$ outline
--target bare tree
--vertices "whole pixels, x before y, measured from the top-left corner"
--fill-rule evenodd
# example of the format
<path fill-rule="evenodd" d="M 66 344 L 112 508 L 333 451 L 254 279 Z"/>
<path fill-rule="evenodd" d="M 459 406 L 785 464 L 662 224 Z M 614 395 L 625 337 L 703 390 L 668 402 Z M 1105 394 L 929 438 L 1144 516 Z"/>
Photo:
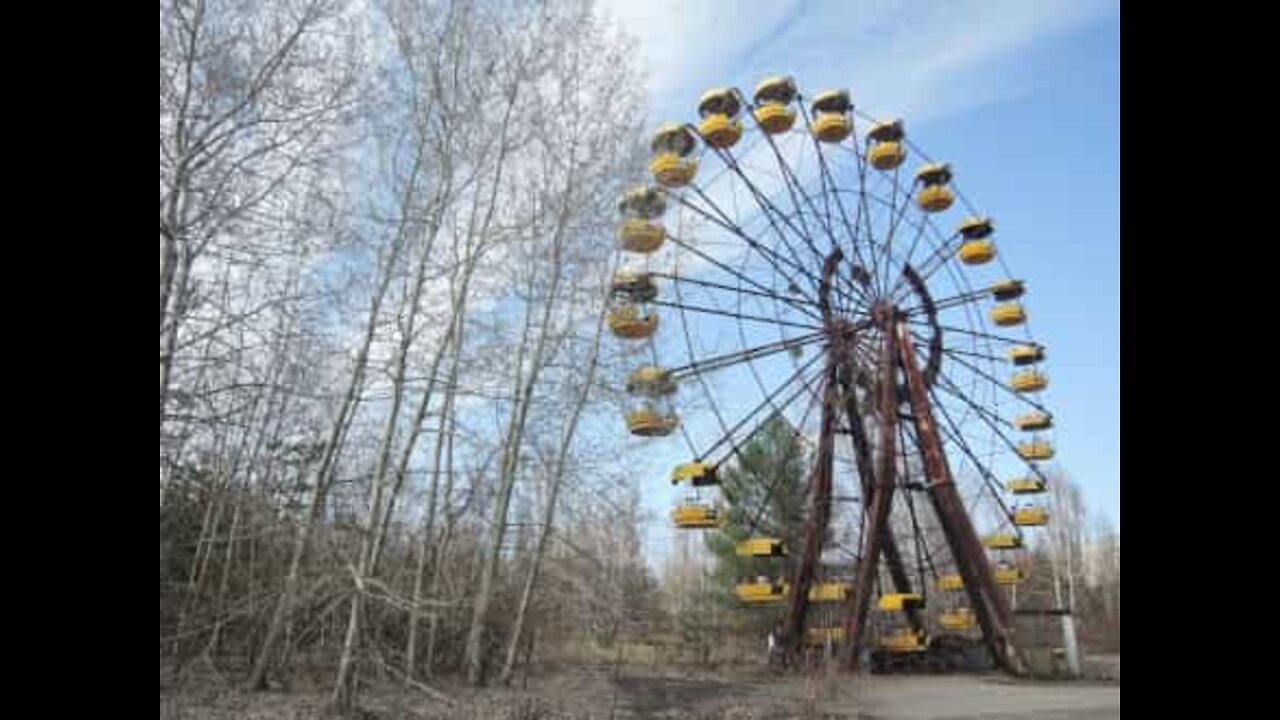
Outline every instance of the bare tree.
<path fill-rule="evenodd" d="M 249 685 L 256 689 L 264 687 L 271 656 L 296 592 L 302 558 L 308 549 L 314 528 L 322 516 L 334 478 L 343 439 L 355 415 L 368 368 L 370 351 L 379 325 L 382 307 L 406 242 L 409 225 L 406 211 L 382 255 L 379 265 L 377 284 L 370 299 L 367 320 L 352 365 L 346 387 L 331 422 L 319 461 L 313 476 L 314 489 L 309 514 L 298 529 L 287 575 L 251 675 Z M 420 155 L 413 160 L 409 184 L 415 182 L 422 169 L 422 159 Z"/>
<path fill-rule="evenodd" d="M 342 22 L 342 4 L 333 0 L 300 0 L 264 4 L 210 0 L 174 0 L 161 5 L 160 62 L 160 420 L 163 429 L 179 332 L 192 306 L 197 263 L 217 244 L 231 241 L 260 219 L 257 213 L 329 152 L 337 138 L 337 128 L 354 98 L 355 76 L 350 47 L 333 41 L 332 30 Z"/>
<path fill-rule="evenodd" d="M 578 426 L 589 413 L 600 351 L 602 289 L 613 249 L 608 241 L 622 168 L 638 156 L 639 95 L 627 50 L 596 21 L 589 2 L 526 3 L 483 0 L 381 0 L 374 16 L 349 11 L 340 0 L 174 0 L 161 6 L 161 655 L 177 671 L 196 656 L 227 670 L 247 661 L 248 686 L 262 689 L 277 672 L 283 681 L 307 652 L 337 665 L 332 701 L 351 710 L 363 668 L 403 669 L 405 686 L 432 693 L 417 677 L 462 666 L 477 679 L 489 647 L 508 645 L 502 674 L 510 676 L 517 644 L 533 623 L 541 579 L 549 576 L 571 602 L 592 605 L 593 582 L 618 580 L 601 547 L 576 547 L 579 566 L 550 561 L 567 496 L 598 482 L 582 465 Z M 514 562 L 502 549 L 510 517 L 533 519 L 537 507 L 542 515 L 540 534 L 524 530 Z M 491 617 L 494 606 L 517 608 L 514 620 Z M 516 589 L 498 580 L 527 568 Z"/>
<path fill-rule="evenodd" d="M 572 402 L 568 420 L 552 463 L 544 512 L 540 525 L 541 531 L 531 559 L 527 577 L 521 594 L 500 677 L 502 684 L 509 683 L 533 592 L 537 584 L 542 561 L 550 538 L 553 532 L 557 502 L 570 460 L 570 451 L 576 436 L 580 418 L 590 396 L 598 363 L 604 316 L 601 314 L 587 355 L 584 373 L 578 393 Z"/>

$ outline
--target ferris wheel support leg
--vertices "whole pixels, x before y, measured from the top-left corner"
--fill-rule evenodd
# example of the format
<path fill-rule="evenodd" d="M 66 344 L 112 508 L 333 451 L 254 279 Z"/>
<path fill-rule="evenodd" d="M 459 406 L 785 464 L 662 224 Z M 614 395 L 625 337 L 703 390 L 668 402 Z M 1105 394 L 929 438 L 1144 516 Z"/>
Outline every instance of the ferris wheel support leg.
<path fill-rule="evenodd" d="M 822 412 L 819 445 L 811 482 L 810 507 L 805 526 L 805 542 L 802 556 L 793 573 L 787 617 L 784 626 L 785 651 L 789 657 L 798 658 L 804 647 L 804 623 L 808 608 L 808 596 L 829 522 L 832 488 L 835 423 L 838 400 L 836 375 L 844 356 L 844 344 L 838 334 L 834 334 L 827 356 L 822 391 Z M 837 248 L 825 260 L 819 291 L 819 304 L 826 327 L 830 330 L 833 322 L 830 305 L 831 282 L 843 255 Z"/>
<path fill-rule="evenodd" d="M 863 643 L 866 620 L 880 556 L 889 532 L 889 520 L 895 483 L 897 428 L 896 380 L 897 376 L 896 343 L 892 332 L 885 332 L 881 360 L 881 412 L 879 454 L 874 493 L 871 497 L 866 529 L 863 535 L 863 546 L 853 589 L 853 596 L 845 620 L 845 633 L 847 641 L 842 649 L 841 665 L 850 671 L 856 670 L 860 648 Z"/>
<path fill-rule="evenodd" d="M 797 656 L 804 649 L 804 624 L 809 602 L 809 594 L 829 522 L 833 474 L 835 407 L 836 401 L 834 370 L 830 368 L 823 386 L 822 429 L 812 481 L 812 491 L 810 495 L 810 510 L 805 528 L 805 542 L 802 556 L 793 573 L 787 619 L 784 631 L 788 653 Z"/>
<path fill-rule="evenodd" d="M 964 587 L 983 632 L 984 639 L 996 662 L 1007 672 L 1018 675 L 1025 674 L 1025 664 L 1014 646 L 1014 623 L 1011 608 L 1005 596 L 996 584 L 985 550 L 979 539 L 952 479 L 928 397 L 925 380 L 917 363 L 910 333 L 907 324 L 899 324 L 891 335 L 897 335 L 901 360 L 906 373 L 909 399 L 929 482 L 929 495 L 962 578 Z"/>
<path fill-rule="evenodd" d="M 855 452 L 855 461 L 863 497 L 869 500 L 874 496 L 875 476 L 869 441 L 857 404 L 855 388 L 850 376 L 850 366 L 846 364 L 840 377 L 846 415 Z M 896 591 L 903 594 L 912 592 L 911 582 L 892 532 L 886 532 L 883 541 L 883 555 Z M 918 610 L 913 607 L 907 613 L 909 624 L 916 631 L 924 626 Z"/>

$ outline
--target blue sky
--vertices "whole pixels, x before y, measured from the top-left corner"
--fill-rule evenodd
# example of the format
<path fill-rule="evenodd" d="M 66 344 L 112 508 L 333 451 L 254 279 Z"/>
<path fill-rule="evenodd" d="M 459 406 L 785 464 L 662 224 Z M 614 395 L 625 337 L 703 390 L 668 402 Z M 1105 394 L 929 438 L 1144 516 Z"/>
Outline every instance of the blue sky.
<path fill-rule="evenodd" d="M 858 107 L 878 117 L 902 116 L 912 139 L 933 157 L 951 162 L 963 193 L 997 222 L 1000 257 L 1030 287 L 1025 303 L 1035 337 L 1049 346 L 1050 402 L 1057 418 L 1058 464 L 1083 486 L 1089 507 L 1120 526 L 1120 339 L 1119 335 L 1120 213 L 1119 3 L 1048 0 L 1037 2 L 728 2 L 698 3 L 609 0 L 603 8 L 640 41 L 637 50 L 649 71 L 651 126 L 667 119 L 692 119 L 700 91 L 717 85 L 736 85 L 748 92 L 759 77 L 790 73 L 808 94 L 830 86 L 849 87 Z"/>

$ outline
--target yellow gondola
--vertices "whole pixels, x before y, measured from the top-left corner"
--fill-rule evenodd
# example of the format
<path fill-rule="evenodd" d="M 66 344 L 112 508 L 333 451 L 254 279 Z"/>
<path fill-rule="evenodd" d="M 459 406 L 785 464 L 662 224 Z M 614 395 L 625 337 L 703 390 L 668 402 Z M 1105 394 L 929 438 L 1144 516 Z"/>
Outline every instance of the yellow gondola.
<path fill-rule="evenodd" d="M 622 249 L 632 253 L 649 254 L 659 249 L 665 241 L 665 230 L 662 225 L 642 218 L 627 218 L 618 227 L 616 233 L 619 245 Z"/>
<path fill-rule="evenodd" d="M 1048 381 L 1048 377 L 1039 371 L 1031 370 L 1019 372 L 1011 376 L 1010 384 L 1013 389 L 1018 392 L 1028 393 L 1041 391 L 1047 387 Z"/>
<path fill-rule="evenodd" d="M 788 597 L 790 589 L 788 584 L 781 579 L 773 580 L 762 578 L 754 581 L 740 582 L 735 587 L 735 594 L 741 602 L 749 604 L 764 604 L 784 602 Z"/>
<path fill-rule="evenodd" d="M 991 235 L 994 231 L 993 221 L 989 218 L 984 216 L 972 216 L 964 219 L 957 228 L 961 235 L 967 240 L 983 239 Z M 949 183 L 950 175 L 948 170 L 947 180 Z M 926 168 L 921 168 L 922 173 Z"/>
<path fill-rule="evenodd" d="M 1049 520 L 1049 514 L 1046 508 L 1038 506 L 1026 506 L 1028 507 L 1016 508 L 1013 512 L 1013 521 L 1016 525 L 1023 526 L 1039 526 L 1046 525 Z"/>
<path fill-rule="evenodd" d="M 706 144 L 712 147 L 722 149 L 730 147 L 740 139 L 743 128 L 738 116 L 742 107 L 736 91 L 730 88 L 717 88 L 708 91 L 700 98 L 698 109 L 701 119 L 698 125 L 698 132 Z"/>
<path fill-rule="evenodd" d="M 755 106 L 753 115 L 757 123 L 766 133 L 775 135 L 787 132 L 793 127 L 797 112 L 791 106 L 798 94 L 792 78 L 782 76 L 773 76 L 765 79 L 758 83 L 753 94 Z"/>
<path fill-rule="evenodd" d="M 845 600 L 852 589 L 852 584 L 845 582 L 836 582 L 819 582 L 812 585 L 809 592 L 809 600 L 816 603 L 829 602 L 840 602 Z"/>
<path fill-rule="evenodd" d="M 1036 494 L 1045 492 L 1047 488 L 1045 482 L 1037 477 L 1032 476 L 1010 479 L 1006 484 L 1006 488 L 1011 492 L 1015 494 Z"/>
<path fill-rule="evenodd" d="M 1051 459 L 1055 452 L 1052 444 L 1047 441 L 1038 439 L 1019 443 L 1017 446 L 1017 453 L 1023 459 L 1029 461 L 1042 461 Z"/>
<path fill-rule="evenodd" d="M 924 601 L 922 596 L 916 593 L 887 593 L 882 595 L 878 598 L 877 605 L 877 610 L 884 612 L 899 612 L 914 609 L 923 604 Z"/>
<path fill-rule="evenodd" d="M 868 132 L 868 140 L 872 143 L 867 153 L 868 162 L 878 170 L 885 171 L 897 168 L 904 162 L 907 156 L 907 152 L 903 141 L 905 134 L 900 120 L 891 120 L 875 123 Z"/>
<path fill-rule="evenodd" d="M 676 507 L 672 512 L 672 520 L 678 528 L 693 529 L 702 529 L 718 527 L 720 520 L 720 513 L 718 508 L 708 505 L 697 503 L 684 503 Z"/>
<path fill-rule="evenodd" d="M 785 557 L 787 553 L 782 541 L 776 538 L 761 537 L 757 538 L 751 538 L 738 542 L 735 549 L 737 555 L 741 557 Z"/>
<path fill-rule="evenodd" d="M 992 241 L 983 239 L 962 241 L 958 253 L 960 260 L 967 265 L 979 265 L 987 263 L 996 257 L 995 245 Z"/>
<path fill-rule="evenodd" d="M 1017 549 L 1023 546 L 1021 538 L 1019 535 L 1011 533 L 994 533 L 984 538 L 983 542 L 986 548 L 1000 550 Z"/>
<path fill-rule="evenodd" d="M 627 392 L 631 394 L 655 397 L 670 395 L 676 393 L 677 387 L 668 370 L 657 366 L 647 365 L 634 370 L 628 377 L 626 388 Z"/>
<path fill-rule="evenodd" d="M 828 143 L 837 143 L 842 141 L 852 133 L 853 125 L 850 113 L 853 107 L 847 90 L 828 90 L 818 94 L 814 99 L 812 105 L 813 118 L 811 128 L 813 133 L 820 141 Z"/>
<path fill-rule="evenodd" d="M 657 297 L 658 289 L 650 273 L 646 272 L 626 269 L 620 269 L 614 272 L 610 287 L 612 296 L 632 302 L 647 302 Z"/>
<path fill-rule="evenodd" d="M 1014 424 L 1019 430 L 1026 431 L 1038 431 L 1050 429 L 1053 425 L 1052 416 L 1043 412 L 1036 411 L 1020 415 L 1014 420 Z"/>
<path fill-rule="evenodd" d="M 625 421 L 631 434 L 642 437 L 655 437 L 669 435 L 679 424 L 679 418 L 674 414 L 663 413 L 650 406 L 642 406 L 626 412 Z"/>
<path fill-rule="evenodd" d="M 999 302 L 1006 302 L 1018 299 L 1024 295 L 1025 291 L 1024 283 L 1020 280 L 1006 279 L 997 282 L 991 285 L 989 289 L 994 299 Z"/>
<path fill-rule="evenodd" d="M 976 626 L 975 617 L 971 609 L 965 608 L 957 609 L 943 612 L 938 615 L 938 624 L 945 629 L 961 631 L 973 629 Z"/>
<path fill-rule="evenodd" d="M 665 197 L 659 189 L 647 185 L 638 185 L 627 190 L 619 202 L 619 212 L 625 217 L 636 217 L 646 219 L 654 219 L 664 214 L 666 207 Z"/>
<path fill-rule="evenodd" d="M 606 319 L 611 332 L 617 337 L 625 339 L 642 339 L 650 337 L 655 333 L 658 325 L 658 315 L 650 313 L 642 315 L 638 307 L 628 304 L 624 304 L 610 311 Z"/>
<path fill-rule="evenodd" d="M 1026 321 L 1026 313 L 1023 307 L 1019 304 L 1015 302 L 1010 302 L 997 305 L 990 310 L 990 317 L 993 323 L 1001 327 L 1008 327 L 1020 325 Z"/>
<path fill-rule="evenodd" d="M 716 466 L 701 461 L 679 464 L 672 472 L 671 481 L 673 485 L 683 481 L 688 481 L 693 487 L 710 486 L 720 484 Z"/>
<path fill-rule="evenodd" d="M 949 208 L 953 203 L 955 198 L 954 193 L 946 186 L 952 180 L 952 173 L 949 165 L 941 163 L 930 163 L 917 170 L 916 179 L 922 186 L 916 197 L 917 205 L 926 212 L 940 212 Z"/>
<path fill-rule="evenodd" d="M 1018 366 L 1025 366 L 1034 364 L 1043 361 L 1045 357 L 1045 350 L 1042 346 L 1030 345 L 1020 345 L 1012 347 L 1008 352 L 1009 361 Z"/>
<path fill-rule="evenodd" d="M 669 123 L 660 127 L 651 141 L 652 155 L 649 168 L 656 182 L 666 187 L 678 187 L 690 184 L 697 171 L 697 161 L 690 156 L 696 147 L 696 140 L 685 126 L 675 123 Z"/>
<path fill-rule="evenodd" d="M 923 630 L 914 630 L 910 628 L 901 628 L 881 635 L 878 640 L 879 649 L 894 653 L 913 652 L 924 651 L 927 647 L 927 639 Z"/>
<path fill-rule="evenodd" d="M 1026 578 L 1026 574 L 1019 568 L 1010 564 L 999 564 L 993 570 L 994 578 L 997 584 L 1006 585 L 1015 585 L 1023 582 Z"/>

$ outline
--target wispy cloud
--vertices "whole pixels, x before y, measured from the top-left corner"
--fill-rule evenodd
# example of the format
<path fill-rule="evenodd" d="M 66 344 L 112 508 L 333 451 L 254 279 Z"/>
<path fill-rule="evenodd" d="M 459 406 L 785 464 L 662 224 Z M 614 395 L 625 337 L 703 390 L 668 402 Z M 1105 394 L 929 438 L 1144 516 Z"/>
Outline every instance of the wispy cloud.
<path fill-rule="evenodd" d="M 1023 80 L 1011 60 L 1033 43 L 1119 11 L 1115 0 L 949 0 L 942 2 L 891 0 L 685 3 L 674 0 L 640 3 L 629 0 L 601 0 L 604 11 L 638 39 L 641 59 L 648 69 L 654 114 L 692 117 L 698 92 L 713 85 L 735 84 L 747 91 L 762 76 L 779 73 L 793 74 L 808 92 L 830 86 L 852 87 L 857 103 L 881 115 L 900 115 L 918 124 L 1017 93 Z"/>
<path fill-rule="evenodd" d="M 640 60 L 646 69 L 655 110 L 673 110 L 686 102 L 691 106 L 699 92 L 709 86 L 729 83 L 733 68 L 743 54 L 756 46 L 758 42 L 783 30 L 803 7 L 801 0 L 781 2 L 754 2 L 747 0 L 690 3 L 684 0 L 655 0 L 651 2 L 636 2 L 632 0 L 600 0 L 605 13 L 639 41 Z"/>

